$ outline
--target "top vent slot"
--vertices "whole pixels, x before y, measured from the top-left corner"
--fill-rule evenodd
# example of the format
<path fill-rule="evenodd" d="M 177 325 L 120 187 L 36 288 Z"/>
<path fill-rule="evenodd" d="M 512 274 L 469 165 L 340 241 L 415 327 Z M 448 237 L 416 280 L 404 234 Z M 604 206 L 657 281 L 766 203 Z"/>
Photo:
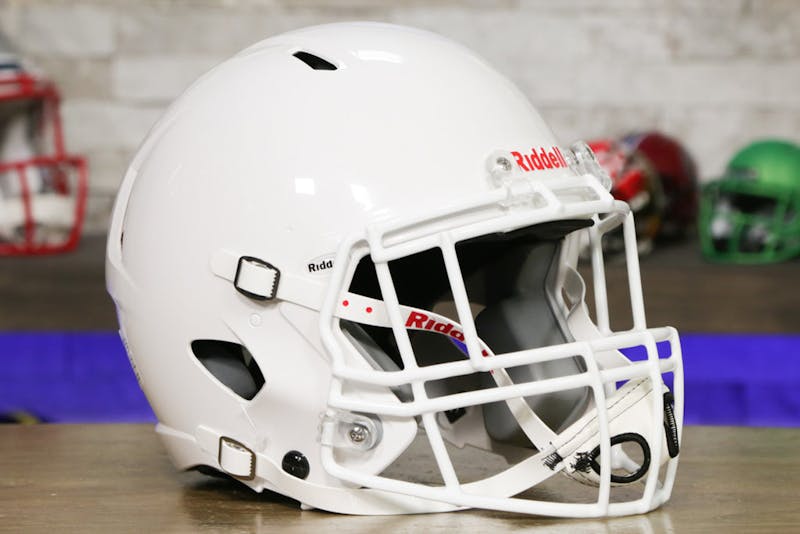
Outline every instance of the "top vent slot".
<path fill-rule="evenodd" d="M 297 58 L 315 70 L 338 70 L 335 65 L 320 57 L 310 53 L 302 51 L 298 51 L 292 55 Z"/>

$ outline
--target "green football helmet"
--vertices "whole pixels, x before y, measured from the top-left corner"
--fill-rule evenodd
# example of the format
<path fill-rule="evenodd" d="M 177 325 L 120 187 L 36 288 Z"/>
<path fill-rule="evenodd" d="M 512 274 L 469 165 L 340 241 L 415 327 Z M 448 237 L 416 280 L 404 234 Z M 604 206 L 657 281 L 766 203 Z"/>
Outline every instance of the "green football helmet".
<path fill-rule="evenodd" d="M 713 261 L 733 263 L 766 263 L 786 260 L 800 254 L 800 147 L 793 143 L 779 140 L 763 140 L 751 144 L 742 149 L 730 160 L 723 177 L 704 186 L 700 209 L 699 227 L 702 250 L 705 257 Z"/>

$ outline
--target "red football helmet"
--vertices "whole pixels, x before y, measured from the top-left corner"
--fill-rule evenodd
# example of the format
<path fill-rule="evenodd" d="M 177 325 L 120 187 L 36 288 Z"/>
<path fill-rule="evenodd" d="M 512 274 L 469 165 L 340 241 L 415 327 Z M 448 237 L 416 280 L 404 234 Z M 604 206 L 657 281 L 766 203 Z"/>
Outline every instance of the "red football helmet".
<path fill-rule="evenodd" d="M 637 238 L 640 252 L 648 252 L 652 247 L 653 242 L 660 232 L 665 201 L 658 175 L 647 159 L 639 152 L 611 138 L 594 140 L 589 143 L 600 164 L 608 173 L 612 180 L 611 194 L 617 199 L 628 203 L 635 215 Z M 603 247 L 614 252 L 621 246 L 621 236 L 608 235 Z"/>
<path fill-rule="evenodd" d="M 620 141 L 626 150 L 641 153 L 650 163 L 657 174 L 664 194 L 664 205 L 662 225 L 660 232 L 663 237 L 677 237 L 685 234 L 695 224 L 698 208 L 698 182 L 696 164 L 688 152 L 676 139 L 655 131 L 628 134 Z"/>
<path fill-rule="evenodd" d="M 59 111 L 59 94 L 54 84 L 24 67 L 4 44 L 0 36 L 0 255 L 20 255 L 53 253 L 69 250 L 77 246 L 84 217 L 87 189 L 87 166 L 85 158 L 68 154 L 65 149 Z"/>

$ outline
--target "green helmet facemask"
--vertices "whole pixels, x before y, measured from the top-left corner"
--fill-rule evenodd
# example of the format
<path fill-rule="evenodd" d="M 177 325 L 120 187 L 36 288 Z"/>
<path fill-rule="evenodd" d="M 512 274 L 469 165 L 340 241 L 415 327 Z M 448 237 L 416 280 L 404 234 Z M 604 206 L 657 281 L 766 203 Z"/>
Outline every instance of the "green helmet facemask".
<path fill-rule="evenodd" d="M 705 186 L 702 193 L 699 222 L 700 239 L 704 256 L 713 261 L 736 263 L 764 263 L 782 261 L 800 254 L 800 147 L 792 143 L 778 140 L 766 140 L 753 143 L 738 152 L 730 161 L 723 177 Z"/>

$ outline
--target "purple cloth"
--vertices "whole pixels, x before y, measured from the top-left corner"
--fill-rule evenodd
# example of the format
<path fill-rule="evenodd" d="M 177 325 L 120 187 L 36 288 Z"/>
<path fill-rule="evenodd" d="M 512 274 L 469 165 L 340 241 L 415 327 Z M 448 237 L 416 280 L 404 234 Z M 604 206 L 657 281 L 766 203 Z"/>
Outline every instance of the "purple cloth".
<path fill-rule="evenodd" d="M 108 332 L 84 333 L 0 333 L 0 414 L 22 410 L 52 422 L 154 422 L 155 418 L 135 379 L 118 336 Z M 768 426 L 800 426 L 800 335 L 753 335 L 685 334 L 681 336 L 683 348 L 686 392 L 685 423 L 690 424 Z M 640 347 L 624 351 L 638 360 L 644 354 Z"/>
<path fill-rule="evenodd" d="M 119 337 L 115 332 L 79 332 L 72 333 L 33 332 L 29 333 L 0 333 L 0 413 L 24 411 L 50 422 L 155 422 L 155 417 L 138 385 Z"/>

